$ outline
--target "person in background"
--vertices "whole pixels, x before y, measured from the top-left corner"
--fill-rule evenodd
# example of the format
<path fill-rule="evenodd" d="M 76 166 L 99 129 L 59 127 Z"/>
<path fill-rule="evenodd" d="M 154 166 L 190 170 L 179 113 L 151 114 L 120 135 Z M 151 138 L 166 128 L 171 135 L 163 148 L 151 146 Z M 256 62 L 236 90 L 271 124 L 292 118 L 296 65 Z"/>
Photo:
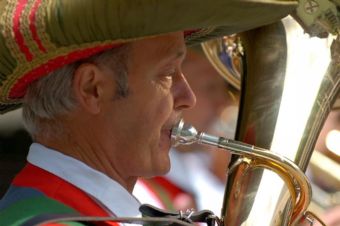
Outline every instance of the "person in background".
<path fill-rule="evenodd" d="M 340 187 L 338 174 L 340 167 L 340 108 L 334 106 L 334 110 L 331 110 L 318 137 L 315 147 L 315 151 L 317 155 L 313 155 L 311 162 L 307 171 L 313 185 L 313 198 L 316 203 L 322 203 L 320 213 L 321 211 L 320 217 L 327 226 L 340 226 Z M 319 226 L 320 225 L 317 221 L 315 225 Z"/>

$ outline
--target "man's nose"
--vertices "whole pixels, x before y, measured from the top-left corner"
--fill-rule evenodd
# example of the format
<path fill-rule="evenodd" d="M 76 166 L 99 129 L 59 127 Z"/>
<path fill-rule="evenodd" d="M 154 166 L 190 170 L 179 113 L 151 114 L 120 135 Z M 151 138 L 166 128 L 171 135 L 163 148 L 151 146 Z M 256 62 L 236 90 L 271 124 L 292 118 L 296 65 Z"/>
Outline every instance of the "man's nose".
<path fill-rule="evenodd" d="M 194 93 L 184 76 L 183 73 L 181 73 L 176 80 L 176 84 L 174 87 L 174 107 L 176 110 L 180 110 L 188 108 L 192 108 L 196 103 L 196 97 Z"/>

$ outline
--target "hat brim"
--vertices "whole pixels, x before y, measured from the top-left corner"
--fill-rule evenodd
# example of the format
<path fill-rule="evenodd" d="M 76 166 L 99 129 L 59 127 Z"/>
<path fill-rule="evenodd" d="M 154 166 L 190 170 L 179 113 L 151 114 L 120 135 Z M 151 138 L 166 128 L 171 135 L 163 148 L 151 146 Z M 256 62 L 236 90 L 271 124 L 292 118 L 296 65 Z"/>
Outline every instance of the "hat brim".
<path fill-rule="evenodd" d="M 40 0 L 30 1 L 18 0 L 0 3 L 1 16 L 0 21 L 0 114 L 19 107 L 26 90 L 27 85 L 35 80 L 64 65 L 92 55 L 119 44 L 176 31 L 184 31 L 186 41 L 188 45 L 204 41 L 218 36 L 236 33 L 275 22 L 293 11 L 297 6 L 297 1 L 277 0 L 177 0 L 59 0 L 48 1 Z"/>

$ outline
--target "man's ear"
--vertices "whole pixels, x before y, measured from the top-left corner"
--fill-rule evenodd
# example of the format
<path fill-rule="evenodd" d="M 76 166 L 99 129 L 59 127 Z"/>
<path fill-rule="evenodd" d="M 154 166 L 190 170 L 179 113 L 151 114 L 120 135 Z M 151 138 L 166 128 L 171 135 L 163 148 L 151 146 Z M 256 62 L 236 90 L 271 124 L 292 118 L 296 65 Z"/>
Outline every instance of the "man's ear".
<path fill-rule="evenodd" d="M 100 102 L 103 97 L 104 93 L 104 87 L 107 77 L 101 69 L 95 65 L 90 63 L 86 63 L 79 66 L 74 73 L 73 89 L 76 97 L 78 101 L 82 108 L 92 114 L 98 114 L 100 111 Z"/>

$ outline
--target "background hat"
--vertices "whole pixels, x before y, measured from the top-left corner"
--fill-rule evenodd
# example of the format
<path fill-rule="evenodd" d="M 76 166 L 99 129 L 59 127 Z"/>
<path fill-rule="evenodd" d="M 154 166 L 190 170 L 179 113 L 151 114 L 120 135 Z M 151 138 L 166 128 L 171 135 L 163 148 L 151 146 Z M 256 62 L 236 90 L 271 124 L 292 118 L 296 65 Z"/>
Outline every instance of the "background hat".
<path fill-rule="evenodd" d="M 162 34 L 177 31 L 183 31 L 187 44 L 204 41 L 212 37 L 239 32 L 274 22 L 287 15 L 297 7 L 297 1 L 281 0 L 0 0 L 0 113 L 20 107 L 21 100 L 25 93 L 28 84 L 37 79 L 65 65 L 90 56 L 120 44 L 147 37 L 151 37 Z"/>

